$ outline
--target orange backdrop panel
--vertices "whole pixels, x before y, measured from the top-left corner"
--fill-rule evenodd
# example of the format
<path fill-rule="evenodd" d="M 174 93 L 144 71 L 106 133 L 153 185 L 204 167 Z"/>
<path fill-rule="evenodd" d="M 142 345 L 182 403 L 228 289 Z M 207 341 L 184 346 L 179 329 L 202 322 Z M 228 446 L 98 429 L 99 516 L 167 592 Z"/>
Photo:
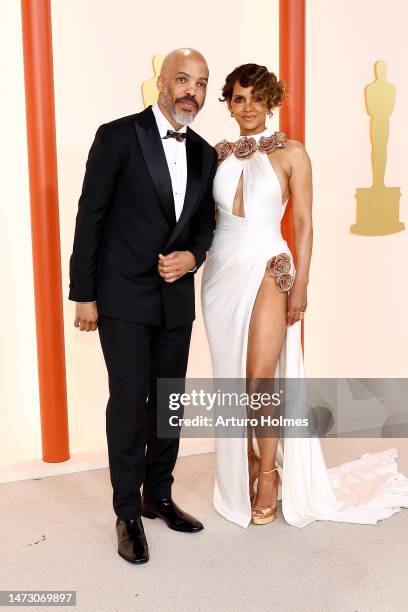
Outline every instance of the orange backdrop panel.
<path fill-rule="evenodd" d="M 286 81 L 288 97 L 280 112 L 280 129 L 289 135 L 288 137 L 304 143 L 305 139 L 305 0 L 280 0 L 279 11 L 279 18 L 280 78 Z M 282 232 L 294 256 L 295 266 L 297 261 L 293 217 L 292 203 L 290 198 L 282 223 Z M 304 321 L 302 321 L 302 345 L 304 350 Z"/>
<path fill-rule="evenodd" d="M 58 462 L 69 459 L 69 450 L 66 381 L 62 299 L 57 170 L 51 23 L 50 0 L 21 0 L 25 86 L 29 176 L 36 327 L 43 461 Z"/>

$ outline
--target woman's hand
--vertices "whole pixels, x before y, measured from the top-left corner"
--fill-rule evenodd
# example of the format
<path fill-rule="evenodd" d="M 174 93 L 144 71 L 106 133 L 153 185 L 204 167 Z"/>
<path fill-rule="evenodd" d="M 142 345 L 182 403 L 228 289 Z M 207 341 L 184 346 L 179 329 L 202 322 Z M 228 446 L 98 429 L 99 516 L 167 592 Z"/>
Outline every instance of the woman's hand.
<path fill-rule="evenodd" d="M 288 303 L 287 320 L 287 326 L 289 326 L 296 322 L 300 319 L 300 312 L 305 312 L 307 307 L 307 285 L 300 282 L 296 282 L 296 278 L 294 283 L 289 293 Z"/>

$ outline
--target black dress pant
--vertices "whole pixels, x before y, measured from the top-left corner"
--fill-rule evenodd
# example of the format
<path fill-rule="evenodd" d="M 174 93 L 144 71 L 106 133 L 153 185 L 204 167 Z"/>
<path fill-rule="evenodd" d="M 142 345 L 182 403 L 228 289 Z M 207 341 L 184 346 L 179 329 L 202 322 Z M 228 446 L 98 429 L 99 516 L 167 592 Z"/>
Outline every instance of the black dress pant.
<path fill-rule="evenodd" d="M 156 390 L 157 378 L 185 378 L 191 336 L 192 324 L 168 331 L 162 327 L 147 325 L 101 316 L 98 323 L 99 336 L 108 372 L 110 395 L 106 410 L 106 428 L 111 482 L 113 489 L 113 505 L 116 515 L 123 520 L 139 516 L 141 508 L 140 488 L 143 483 L 143 495 L 145 499 L 154 500 L 170 497 L 173 479 L 172 472 L 178 455 L 179 437 L 167 438 L 157 437 L 157 395 Z"/>

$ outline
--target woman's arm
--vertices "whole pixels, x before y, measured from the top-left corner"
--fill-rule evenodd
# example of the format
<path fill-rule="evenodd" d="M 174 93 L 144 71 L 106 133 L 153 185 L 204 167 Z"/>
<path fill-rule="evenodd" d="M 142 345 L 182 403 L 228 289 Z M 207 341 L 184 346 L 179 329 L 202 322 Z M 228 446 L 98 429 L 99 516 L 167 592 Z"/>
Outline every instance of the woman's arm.
<path fill-rule="evenodd" d="M 307 287 L 309 280 L 309 272 L 313 241 L 312 208 L 313 193 L 312 180 L 312 170 L 310 158 L 303 144 L 292 139 L 289 152 L 290 156 L 291 172 L 289 183 L 292 201 L 297 261 L 295 281 L 290 291 L 287 318 L 287 324 L 291 325 L 299 319 L 299 313 L 306 310 L 307 304 Z"/>

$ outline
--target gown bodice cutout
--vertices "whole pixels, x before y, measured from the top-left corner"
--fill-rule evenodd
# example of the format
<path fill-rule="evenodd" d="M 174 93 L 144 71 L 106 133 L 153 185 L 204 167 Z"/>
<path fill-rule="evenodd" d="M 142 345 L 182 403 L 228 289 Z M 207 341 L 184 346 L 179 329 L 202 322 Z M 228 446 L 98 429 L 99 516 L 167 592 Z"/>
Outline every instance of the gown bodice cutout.
<path fill-rule="evenodd" d="M 280 223 L 286 208 L 288 198 L 283 202 L 281 183 L 269 157 L 268 154 L 257 150 L 248 159 L 238 159 L 234 154 L 230 155 L 219 164 L 213 185 L 213 196 L 219 213 L 233 214 L 233 206 L 236 196 L 242 197 L 243 208 L 245 212 L 241 218 L 249 221 L 275 224 Z M 250 136 L 257 142 L 263 137 L 271 136 L 272 132 L 267 128 L 263 132 Z M 242 174 L 242 196 L 237 192 Z"/>

